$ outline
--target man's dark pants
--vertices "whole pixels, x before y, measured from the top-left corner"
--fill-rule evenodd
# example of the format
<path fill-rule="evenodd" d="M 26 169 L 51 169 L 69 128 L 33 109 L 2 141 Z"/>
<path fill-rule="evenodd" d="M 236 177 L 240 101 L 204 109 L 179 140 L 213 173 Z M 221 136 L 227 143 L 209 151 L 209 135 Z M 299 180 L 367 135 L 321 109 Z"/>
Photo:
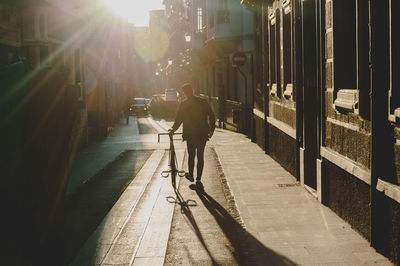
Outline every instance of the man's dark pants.
<path fill-rule="evenodd" d="M 197 175 L 196 180 L 199 181 L 201 180 L 203 170 L 204 166 L 204 153 L 206 142 L 206 140 L 202 140 L 192 141 L 188 140 L 187 143 L 188 155 L 188 163 L 189 173 L 192 177 L 193 176 L 194 164 L 195 155 L 197 155 Z"/>

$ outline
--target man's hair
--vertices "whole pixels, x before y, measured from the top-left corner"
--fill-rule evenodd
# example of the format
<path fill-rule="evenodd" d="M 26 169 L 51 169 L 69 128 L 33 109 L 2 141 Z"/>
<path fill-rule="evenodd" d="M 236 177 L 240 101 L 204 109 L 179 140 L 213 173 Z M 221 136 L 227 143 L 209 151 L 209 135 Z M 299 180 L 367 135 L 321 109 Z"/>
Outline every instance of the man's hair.
<path fill-rule="evenodd" d="M 187 83 L 182 86 L 182 91 L 185 93 L 189 92 L 189 94 L 193 94 L 194 93 L 192 85 L 189 83 Z"/>

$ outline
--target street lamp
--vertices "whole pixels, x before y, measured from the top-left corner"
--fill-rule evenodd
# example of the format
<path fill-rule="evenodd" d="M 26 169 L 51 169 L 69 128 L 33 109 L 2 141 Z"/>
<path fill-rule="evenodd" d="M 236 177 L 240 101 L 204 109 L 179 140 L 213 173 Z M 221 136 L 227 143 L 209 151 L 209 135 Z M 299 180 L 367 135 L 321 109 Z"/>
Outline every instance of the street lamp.
<path fill-rule="evenodd" d="M 189 35 L 185 35 L 185 40 L 186 42 L 190 42 L 191 40 L 191 36 Z"/>

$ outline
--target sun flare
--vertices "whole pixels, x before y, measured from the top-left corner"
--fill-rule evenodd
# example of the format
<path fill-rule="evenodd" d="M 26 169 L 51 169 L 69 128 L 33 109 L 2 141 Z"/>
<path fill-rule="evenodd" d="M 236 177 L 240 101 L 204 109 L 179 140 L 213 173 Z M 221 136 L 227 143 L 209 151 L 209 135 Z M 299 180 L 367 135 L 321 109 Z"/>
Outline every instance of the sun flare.
<path fill-rule="evenodd" d="M 119 15 L 126 18 L 131 22 L 138 26 L 147 26 L 149 21 L 149 11 L 156 9 L 164 9 L 164 6 L 162 4 L 162 0 L 149 0 L 145 1 L 131 0 L 103 0 L 104 4 L 110 9 Z"/>
<path fill-rule="evenodd" d="M 118 14 L 124 17 L 128 17 L 130 16 L 133 9 L 135 9 L 135 3 L 134 1 L 124 0 L 104 0 L 105 5 L 112 10 Z"/>

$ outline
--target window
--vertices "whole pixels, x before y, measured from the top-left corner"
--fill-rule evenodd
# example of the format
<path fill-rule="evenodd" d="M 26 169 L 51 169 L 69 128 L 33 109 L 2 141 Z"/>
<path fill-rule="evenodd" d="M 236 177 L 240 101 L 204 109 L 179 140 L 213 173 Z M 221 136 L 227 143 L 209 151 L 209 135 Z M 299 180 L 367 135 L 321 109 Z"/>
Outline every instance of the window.
<path fill-rule="evenodd" d="M 280 51 L 279 53 L 280 45 L 280 36 L 279 17 L 281 17 L 276 14 L 280 11 L 275 7 L 269 7 L 268 17 L 269 47 L 269 67 L 270 71 L 269 75 L 270 95 L 280 97 L 280 88 L 278 91 L 278 87 L 280 87 L 280 71 L 278 71 L 280 67 Z"/>
<path fill-rule="evenodd" d="M 29 40 L 34 38 L 35 28 L 35 22 L 33 14 L 29 13 L 23 17 L 23 36 L 24 40 Z"/>
<path fill-rule="evenodd" d="M 281 69 L 282 73 L 281 74 L 281 79 L 282 89 L 284 92 L 284 96 L 293 100 L 293 95 L 292 72 L 292 34 L 291 1 L 287 0 L 282 3 L 283 12 L 280 13 L 282 14 L 281 33 L 282 44 L 281 51 L 282 64 Z"/>
<path fill-rule="evenodd" d="M 230 22 L 230 13 L 228 9 L 228 4 L 227 0 L 219 0 L 216 14 L 216 23 L 219 24 L 229 24 Z"/>
<path fill-rule="evenodd" d="M 217 24 L 229 24 L 230 22 L 230 14 L 229 10 L 218 10 L 216 14 L 217 16 Z"/>
<path fill-rule="evenodd" d="M 335 109 L 341 112 L 352 112 L 360 115 L 366 119 L 370 118 L 369 117 L 369 29 L 368 25 L 369 21 L 368 1 L 355 0 L 335 0 L 333 3 L 333 46 L 334 56 L 333 60 L 334 68 L 333 80 L 334 90 L 334 105 Z"/>
<path fill-rule="evenodd" d="M 202 8 L 200 7 L 198 8 L 197 9 L 197 32 L 202 32 L 203 26 L 203 17 Z"/>
<path fill-rule="evenodd" d="M 8 6 L 7 5 L 3 5 L 1 6 L 0 4 L 0 20 L 1 20 L 5 22 L 9 22 L 10 20 L 10 10 Z"/>
<path fill-rule="evenodd" d="M 390 61 L 390 73 L 389 110 L 389 117 L 392 122 L 400 123 L 400 79 L 399 75 L 400 67 L 399 57 L 400 53 L 398 48 L 400 43 L 395 36 L 398 31 L 399 27 L 400 20 L 398 16 L 396 16 L 396 11 L 398 11 L 400 6 L 399 1 L 391 0 L 389 3 L 389 21 Z"/>
<path fill-rule="evenodd" d="M 334 65 L 334 73 L 333 77 L 334 81 L 334 91 L 336 98 L 334 101 L 334 107 L 340 111 L 354 111 L 358 110 L 358 94 L 356 80 L 356 62 L 357 64 L 356 51 L 356 0 L 335 0 L 333 3 L 333 35 Z"/>
<path fill-rule="evenodd" d="M 42 40 L 47 39 L 45 35 L 46 35 L 45 28 L 45 18 L 43 14 L 42 13 L 39 17 L 39 31 L 40 39 Z"/>

